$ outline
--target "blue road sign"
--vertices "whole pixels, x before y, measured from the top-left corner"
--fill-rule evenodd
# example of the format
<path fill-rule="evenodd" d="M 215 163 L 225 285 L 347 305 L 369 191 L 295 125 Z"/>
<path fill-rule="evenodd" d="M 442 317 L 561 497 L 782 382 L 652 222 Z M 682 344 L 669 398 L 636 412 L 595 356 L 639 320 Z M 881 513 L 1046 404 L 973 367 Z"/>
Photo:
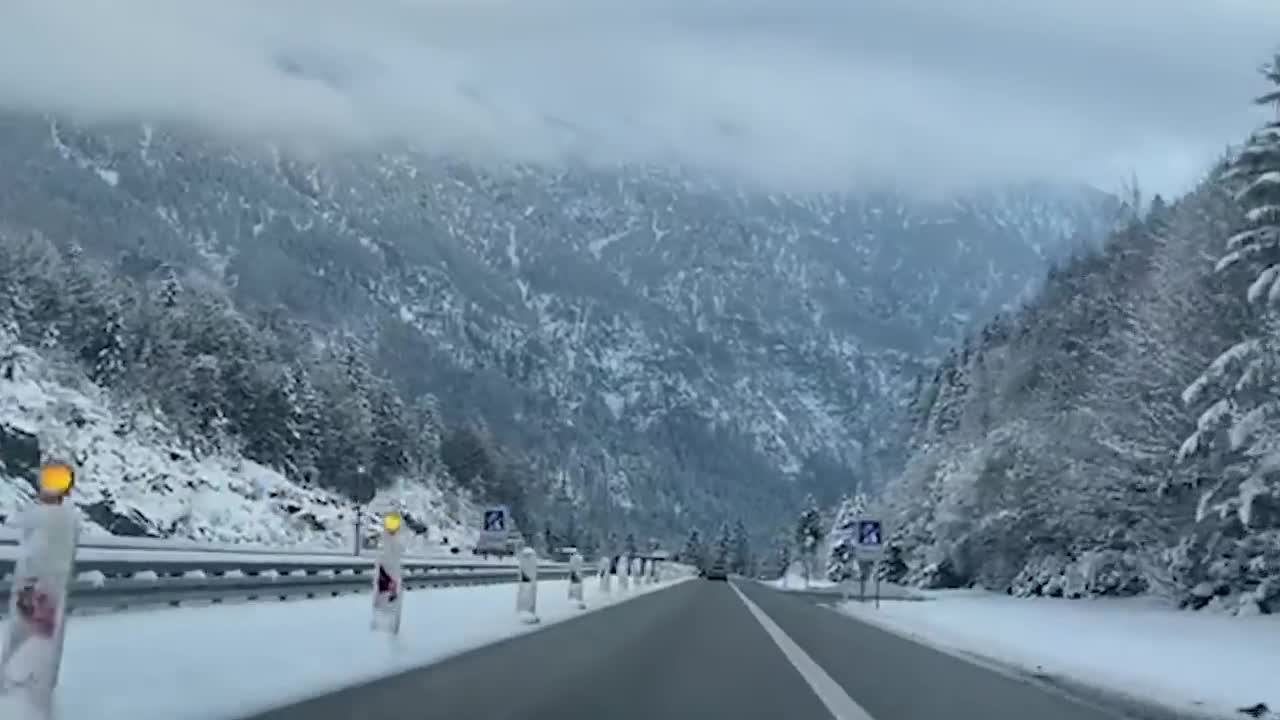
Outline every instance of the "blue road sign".
<path fill-rule="evenodd" d="M 500 532 L 505 529 L 505 515 L 502 509 L 494 509 L 484 511 L 483 524 L 484 531 L 493 531 Z"/>
<path fill-rule="evenodd" d="M 860 545 L 865 545 L 878 546 L 882 544 L 881 522 L 877 520 L 863 520 L 858 522 L 858 541 Z"/>

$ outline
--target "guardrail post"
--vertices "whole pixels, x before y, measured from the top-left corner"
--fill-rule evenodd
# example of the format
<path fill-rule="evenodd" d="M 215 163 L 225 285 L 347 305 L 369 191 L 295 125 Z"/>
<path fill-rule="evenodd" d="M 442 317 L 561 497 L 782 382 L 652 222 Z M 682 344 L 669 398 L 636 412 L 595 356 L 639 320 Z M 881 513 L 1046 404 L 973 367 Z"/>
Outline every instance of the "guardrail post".
<path fill-rule="evenodd" d="M 576 602 L 578 609 L 586 609 L 584 594 L 582 571 L 583 561 L 582 555 L 575 551 L 570 558 L 569 599 Z"/>
<path fill-rule="evenodd" d="M 629 556 L 623 556 L 619 565 L 619 589 L 624 592 L 629 589 L 629 585 L 631 569 L 631 564 L 632 558 Z"/>
<path fill-rule="evenodd" d="M 526 547 L 520 551 L 519 558 L 517 604 L 517 614 L 523 622 L 531 624 L 538 623 L 539 619 L 536 612 L 537 577 L 538 570 L 537 555 L 532 548 Z"/>
<path fill-rule="evenodd" d="M 599 588 L 602 594 L 607 595 L 611 594 L 611 561 L 609 556 L 602 556 L 598 562 Z"/>
<path fill-rule="evenodd" d="M 401 546 L 398 533 L 401 525 L 401 519 L 399 513 L 391 512 L 384 517 L 383 530 L 378 558 L 375 564 L 374 575 L 374 590 L 372 628 L 395 634 L 399 631 L 402 613 L 404 592 L 402 558 Z"/>
<path fill-rule="evenodd" d="M 38 713 L 45 714 L 52 712 L 52 696 L 58 680 L 65 637 L 65 612 L 69 586 L 73 577 L 79 532 L 76 510 L 64 502 L 74 483 L 74 472 L 68 464 L 53 463 L 40 468 L 38 504 L 30 508 L 24 516 L 18 557 L 14 569 L 8 624 L 0 657 L 0 694 L 17 694 Z"/>

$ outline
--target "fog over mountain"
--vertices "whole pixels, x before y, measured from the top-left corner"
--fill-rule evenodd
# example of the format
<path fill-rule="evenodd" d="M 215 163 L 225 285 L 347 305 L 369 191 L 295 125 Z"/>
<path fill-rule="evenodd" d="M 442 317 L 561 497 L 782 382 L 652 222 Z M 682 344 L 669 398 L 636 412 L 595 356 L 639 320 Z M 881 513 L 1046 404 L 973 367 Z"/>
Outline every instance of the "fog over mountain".
<path fill-rule="evenodd" d="M 0 39 L 0 104 L 25 110 L 70 112 L 89 119 L 192 124 L 238 135 L 286 139 L 313 152 L 399 141 L 476 160 L 629 162 L 691 165 L 787 190 L 842 190 L 854 185 L 891 183 L 919 192 L 1030 178 L 1089 182 L 1110 191 L 1135 171 L 1153 190 L 1186 190 L 1227 142 L 1255 124 L 1246 104 L 1251 80 L 1239 69 L 1255 66 L 1280 32 L 1280 12 L 1270 0 L 1182 2 L 876 0 L 872 2 L 721 0 L 619 2 L 606 0 L 375 0 L 358 4 L 333 0 L 182 2 L 135 0 L 126 7 L 91 0 L 7 3 Z"/>

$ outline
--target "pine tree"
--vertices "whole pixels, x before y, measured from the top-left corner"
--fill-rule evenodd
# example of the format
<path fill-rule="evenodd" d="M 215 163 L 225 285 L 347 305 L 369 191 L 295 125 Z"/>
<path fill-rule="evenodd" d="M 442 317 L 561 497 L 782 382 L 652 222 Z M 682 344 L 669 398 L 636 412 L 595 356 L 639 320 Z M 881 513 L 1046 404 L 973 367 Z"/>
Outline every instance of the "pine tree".
<path fill-rule="evenodd" d="M 401 478 L 410 468 L 410 448 L 414 441 L 404 403 L 386 378 L 373 378 L 368 391 L 373 433 L 371 462 L 374 473 L 383 478 Z"/>
<path fill-rule="evenodd" d="M 583 536 L 575 513 L 571 511 L 568 514 L 563 524 L 563 529 L 560 535 L 563 543 L 567 546 L 581 548 L 581 544 L 583 540 Z"/>
<path fill-rule="evenodd" d="M 691 531 L 680 553 L 680 561 L 699 569 L 703 569 L 707 560 L 706 555 L 706 549 L 698 529 L 694 527 Z"/>
<path fill-rule="evenodd" d="M 295 361 L 287 370 L 287 394 L 292 400 L 292 411 L 288 421 L 292 461 L 300 479 L 307 483 L 318 483 L 320 476 L 320 466 L 323 444 L 326 433 L 324 394 L 314 385 L 308 365 Z"/>
<path fill-rule="evenodd" d="M 712 562 L 728 567 L 731 559 L 732 549 L 732 535 L 730 527 L 728 523 L 723 523 L 717 536 L 712 554 Z"/>
<path fill-rule="evenodd" d="M 813 563 L 820 548 L 824 535 L 822 528 L 821 513 L 817 505 L 816 499 L 811 495 L 806 498 L 805 507 L 798 520 L 796 528 L 796 546 L 801 555 L 801 559 L 805 564 L 807 577 L 812 574 Z"/>
<path fill-rule="evenodd" d="M 410 454 L 413 464 L 412 472 L 422 480 L 437 476 L 442 470 L 441 452 L 444 432 L 439 410 L 439 401 L 434 395 L 424 394 L 417 397 L 408 409 L 408 422 L 412 438 Z"/>
<path fill-rule="evenodd" d="M 446 430 L 443 436 L 440 451 L 441 461 L 458 486 L 485 495 L 497 481 L 498 465 L 495 443 L 485 428 L 469 425 L 460 425 Z"/>
<path fill-rule="evenodd" d="M 786 532 L 779 535 L 775 540 L 774 551 L 774 559 L 777 569 L 778 578 L 784 578 L 789 570 L 793 560 L 792 551 L 793 546 L 790 538 Z"/>
<path fill-rule="evenodd" d="M 549 554 L 554 551 L 557 546 L 556 538 L 551 526 L 548 524 L 544 526 L 543 531 L 542 544 L 545 552 Z"/>
<path fill-rule="evenodd" d="M 263 361 L 244 367 L 239 360 L 232 360 L 230 373 L 240 378 L 233 384 L 239 394 L 231 403 L 236 434 L 241 438 L 246 456 L 265 465 L 279 469 L 291 478 L 300 479 L 300 472 L 304 459 L 301 455 L 299 411 L 300 400 L 297 394 L 301 386 L 291 368 L 277 362 Z"/>
<path fill-rule="evenodd" d="M 828 536 L 830 540 L 826 566 L 826 577 L 833 582 L 840 582 L 856 576 L 856 555 L 857 537 L 856 522 L 863 517 L 866 509 L 866 496 L 859 492 L 852 496 L 845 495 L 838 507 L 831 531 Z"/>
<path fill-rule="evenodd" d="M 1202 495 L 1198 519 L 1217 525 L 1221 534 L 1204 550 L 1205 580 L 1216 592 L 1246 592 L 1241 605 L 1266 610 L 1280 603 L 1280 573 L 1268 568 L 1280 567 L 1280 530 L 1275 525 L 1273 505 L 1280 494 L 1280 471 L 1276 467 L 1280 451 L 1280 433 L 1274 428 L 1280 416 L 1280 259 L 1280 122 L 1277 118 L 1256 131 L 1232 161 L 1223 176 L 1245 211 L 1245 223 L 1227 240 L 1227 251 L 1216 264 L 1219 271 L 1243 271 L 1252 278 L 1245 300 L 1261 309 L 1252 335 L 1226 349 L 1185 392 L 1184 400 L 1201 408 L 1196 428 L 1178 452 L 1181 458 L 1209 455 L 1223 468 Z M 1263 105 L 1280 101 L 1280 58 L 1263 69 L 1275 89 L 1257 100 Z"/>
<path fill-rule="evenodd" d="M 731 550 L 729 567 L 732 572 L 749 577 L 754 574 L 754 561 L 751 553 L 749 537 L 743 520 L 739 519 L 734 523 L 730 545 Z"/>

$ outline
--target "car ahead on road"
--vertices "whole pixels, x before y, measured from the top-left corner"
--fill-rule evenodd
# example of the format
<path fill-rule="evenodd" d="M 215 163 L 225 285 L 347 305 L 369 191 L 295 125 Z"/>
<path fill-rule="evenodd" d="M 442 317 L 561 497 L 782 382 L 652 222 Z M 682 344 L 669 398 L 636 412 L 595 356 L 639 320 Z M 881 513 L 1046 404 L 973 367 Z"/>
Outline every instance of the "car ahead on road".
<path fill-rule="evenodd" d="M 727 569 L 723 563 L 717 562 L 711 565 L 703 574 L 703 578 L 710 580 L 726 581 L 728 577 Z"/>

